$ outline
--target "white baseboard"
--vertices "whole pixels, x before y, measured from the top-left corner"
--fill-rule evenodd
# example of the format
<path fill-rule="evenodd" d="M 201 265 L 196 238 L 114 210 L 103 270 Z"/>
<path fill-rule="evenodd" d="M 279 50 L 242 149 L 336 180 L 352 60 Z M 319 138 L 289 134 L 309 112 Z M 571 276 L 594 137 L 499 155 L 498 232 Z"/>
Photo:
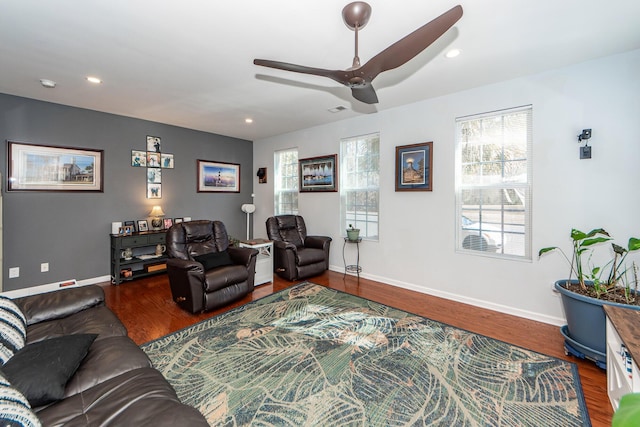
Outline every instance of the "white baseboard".
<path fill-rule="evenodd" d="M 551 316 L 498 304 L 487 301 L 468 297 L 422 286 L 411 283 L 404 282 L 381 276 L 373 275 L 364 273 L 360 273 L 360 277 L 372 280 L 397 287 L 414 291 L 428 295 L 434 296 L 482 308 L 548 324 L 559 326 L 566 324 L 566 319 Z M 340 273 L 344 273 L 344 266 L 332 266 L 328 269 Z M 356 276 L 354 274 L 348 273 L 348 275 Z"/>
<path fill-rule="evenodd" d="M 71 279 L 63 281 L 26 288 L 8 291 L 0 293 L 2 295 L 11 298 L 16 298 L 43 293 L 55 291 L 62 288 L 86 286 L 104 282 L 112 280 L 111 279 L 110 275 L 81 280 Z"/>

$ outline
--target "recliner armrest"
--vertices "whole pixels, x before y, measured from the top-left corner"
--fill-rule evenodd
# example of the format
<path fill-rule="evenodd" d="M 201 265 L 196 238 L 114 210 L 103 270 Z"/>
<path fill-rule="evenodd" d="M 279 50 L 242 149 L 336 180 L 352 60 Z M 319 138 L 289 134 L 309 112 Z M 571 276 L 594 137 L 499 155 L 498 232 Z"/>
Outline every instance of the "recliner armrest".
<path fill-rule="evenodd" d="M 257 256 L 259 252 L 255 249 L 249 248 L 231 247 L 227 247 L 227 251 L 232 260 L 235 264 L 239 264 L 248 267 L 250 265 L 252 258 Z"/>
<path fill-rule="evenodd" d="M 332 238 L 327 236 L 307 236 L 304 243 L 305 247 L 321 249 L 324 249 L 326 244 L 327 244 L 332 241 Z"/>
<path fill-rule="evenodd" d="M 56 290 L 56 291 L 26 296 L 13 300 L 25 315 L 28 326 L 40 322 L 62 318 L 95 306 L 99 306 L 104 305 L 104 291 L 100 286 L 94 285 L 86 286 Z"/>

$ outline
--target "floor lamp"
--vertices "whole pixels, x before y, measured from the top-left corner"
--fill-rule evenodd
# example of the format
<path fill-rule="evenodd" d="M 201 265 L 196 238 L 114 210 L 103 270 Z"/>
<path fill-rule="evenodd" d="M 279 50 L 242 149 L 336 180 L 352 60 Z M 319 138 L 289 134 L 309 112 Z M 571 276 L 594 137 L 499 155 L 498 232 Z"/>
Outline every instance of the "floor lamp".
<path fill-rule="evenodd" d="M 250 238 L 250 233 L 249 235 L 250 227 L 250 214 L 254 212 L 255 212 L 256 208 L 254 204 L 244 204 L 241 206 L 241 210 L 247 214 L 247 235 L 246 239 L 249 240 Z"/>

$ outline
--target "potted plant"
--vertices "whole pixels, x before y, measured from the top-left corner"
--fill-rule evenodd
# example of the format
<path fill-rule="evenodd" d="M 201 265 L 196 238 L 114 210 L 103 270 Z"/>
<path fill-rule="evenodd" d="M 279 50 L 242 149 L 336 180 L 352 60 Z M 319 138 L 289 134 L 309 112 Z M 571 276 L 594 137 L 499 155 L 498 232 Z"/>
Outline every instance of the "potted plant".
<path fill-rule="evenodd" d="M 565 347 L 568 352 L 576 356 L 593 360 L 602 368 L 606 368 L 606 334 L 605 330 L 606 320 L 602 306 L 606 304 L 619 305 L 634 309 L 640 310 L 639 300 L 636 296 L 638 284 L 637 269 L 635 262 L 628 266 L 625 261 L 630 252 L 640 249 L 640 239 L 631 237 L 626 248 L 611 242 L 612 238 L 605 230 L 600 228 L 586 233 L 576 229 L 571 230 L 573 253 L 569 258 L 560 247 L 547 247 L 539 250 L 539 256 L 552 251 L 559 251 L 570 265 L 570 278 L 556 281 L 555 288 L 561 295 L 564 310 L 568 323 L 560 329 L 565 338 Z M 593 264 L 593 250 L 604 242 L 610 242 L 614 257 L 599 267 Z"/>
<path fill-rule="evenodd" d="M 349 228 L 346 231 L 348 240 L 353 241 L 357 241 L 359 237 L 359 235 L 360 229 L 354 228 L 352 224 L 349 224 Z"/>

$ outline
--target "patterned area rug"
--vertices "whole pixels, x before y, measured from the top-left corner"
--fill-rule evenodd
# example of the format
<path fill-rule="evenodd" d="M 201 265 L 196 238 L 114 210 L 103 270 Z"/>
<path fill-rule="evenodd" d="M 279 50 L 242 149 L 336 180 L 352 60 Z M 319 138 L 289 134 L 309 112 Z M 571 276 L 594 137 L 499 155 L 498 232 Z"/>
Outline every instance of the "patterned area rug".
<path fill-rule="evenodd" d="M 273 426 L 387 426 L 394 425 L 478 426 L 590 426 L 576 365 L 338 291 L 305 282 L 143 345 L 143 349 L 176 390 L 182 401 L 199 409 L 212 425 L 237 426 L 250 425 Z"/>

